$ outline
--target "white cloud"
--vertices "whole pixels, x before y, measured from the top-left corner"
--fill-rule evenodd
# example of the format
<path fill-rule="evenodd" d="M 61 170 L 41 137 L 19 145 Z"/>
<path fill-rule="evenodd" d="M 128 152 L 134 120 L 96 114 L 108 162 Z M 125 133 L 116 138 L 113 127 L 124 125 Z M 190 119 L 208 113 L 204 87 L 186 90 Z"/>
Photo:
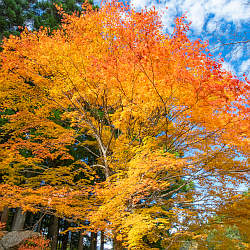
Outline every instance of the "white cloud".
<path fill-rule="evenodd" d="M 243 61 L 240 67 L 240 70 L 241 72 L 247 74 L 245 75 L 249 75 L 250 73 L 250 59 Z"/>
<path fill-rule="evenodd" d="M 199 33 L 201 32 L 204 25 L 206 15 L 206 11 L 205 10 L 202 2 L 199 2 L 193 1 L 191 7 L 190 5 L 188 9 L 187 7 L 187 17 L 192 23 L 192 27 L 195 31 Z M 183 5 L 182 8 L 183 11 L 185 11 L 185 5 Z M 188 2 L 190 2 L 189 0 Z"/>
<path fill-rule="evenodd" d="M 232 1 L 227 1 L 227 2 L 220 5 L 221 6 L 214 6 L 213 11 L 216 15 L 217 16 L 222 18 L 226 20 L 227 21 L 231 21 L 235 22 L 244 20 L 250 18 L 250 9 L 248 4 L 246 4 L 246 1 L 238 0 L 230 0 Z M 219 9 L 218 7 L 219 7 L 221 8 Z"/>
<path fill-rule="evenodd" d="M 218 20 L 217 20 L 214 18 L 213 18 L 209 20 L 206 26 L 207 31 L 210 33 L 214 32 L 218 27 Z"/>
<path fill-rule="evenodd" d="M 231 54 L 231 59 L 232 61 L 236 61 L 242 57 L 243 56 L 244 48 L 243 46 L 239 45 L 235 45 L 230 54 Z"/>
<path fill-rule="evenodd" d="M 229 63 L 224 61 L 222 64 L 222 68 L 225 70 L 229 71 L 233 74 L 237 74 L 235 72 L 234 66 L 233 68 L 232 64 Z"/>
<path fill-rule="evenodd" d="M 209 15 L 213 17 L 213 21 L 209 21 L 207 27 L 209 32 L 213 32 L 216 26 L 216 22 L 222 21 L 233 22 L 234 24 L 238 24 L 242 21 L 247 21 L 250 17 L 250 5 L 246 3 L 246 0 L 163 0 L 159 2 L 155 0 L 131 0 L 130 3 L 137 9 L 144 8 L 145 6 L 150 7 L 155 4 L 156 9 L 164 9 L 167 5 L 168 9 L 166 13 L 167 17 L 163 17 L 163 21 L 165 25 L 171 26 L 170 21 L 173 21 L 174 17 L 177 15 L 186 13 L 189 20 L 192 22 L 191 27 L 196 33 L 201 33 L 202 29 L 203 30 L 206 19 Z"/>
<path fill-rule="evenodd" d="M 130 5 L 134 7 L 136 9 L 142 9 L 146 7 L 147 6 L 149 6 L 151 1 L 149 0 L 131 0 L 130 3 Z"/>

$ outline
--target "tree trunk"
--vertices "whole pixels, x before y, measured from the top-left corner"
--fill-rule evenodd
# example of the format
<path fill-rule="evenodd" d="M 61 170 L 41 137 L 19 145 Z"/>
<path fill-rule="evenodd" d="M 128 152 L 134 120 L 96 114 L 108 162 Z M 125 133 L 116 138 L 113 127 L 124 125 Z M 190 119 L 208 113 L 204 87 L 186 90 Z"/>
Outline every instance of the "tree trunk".
<path fill-rule="evenodd" d="M 58 233 L 58 227 L 59 229 L 58 222 L 58 217 L 54 216 L 53 217 L 52 215 L 51 220 L 49 228 L 49 235 L 51 238 L 51 250 L 55 250 L 57 249 Z"/>
<path fill-rule="evenodd" d="M 80 230 L 79 235 L 78 246 L 78 250 L 83 250 L 84 249 L 83 240 L 83 230 Z"/>
<path fill-rule="evenodd" d="M 36 225 L 34 229 L 35 231 L 41 233 L 42 219 L 43 221 L 44 214 L 41 214 L 41 216 L 38 221 L 38 223 L 36 223 Z"/>
<path fill-rule="evenodd" d="M 69 238 L 68 232 L 64 234 L 62 238 L 62 246 L 61 250 L 67 250 L 68 240 L 68 236 Z"/>
<path fill-rule="evenodd" d="M 97 246 L 97 233 L 91 232 L 91 239 L 90 250 L 96 250 Z"/>
<path fill-rule="evenodd" d="M 117 240 L 116 237 L 114 237 L 113 242 L 113 249 L 116 250 L 123 250 L 124 249 L 122 245 L 122 242 Z"/>
<path fill-rule="evenodd" d="M 62 245 L 61 250 L 67 250 L 68 243 L 69 237 L 69 232 L 68 232 L 62 235 Z M 63 220 L 63 226 L 62 230 L 64 231 L 68 229 L 69 225 L 68 221 L 67 220 Z"/>
<path fill-rule="evenodd" d="M 14 216 L 14 219 L 12 225 L 12 231 L 18 231 L 23 230 L 26 217 L 26 212 L 23 213 L 21 208 L 17 208 L 17 210 Z"/>
<path fill-rule="evenodd" d="M 3 223 L 7 224 L 8 218 L 8 212 L 9 210 L 7 206 L 4 206 L 1 216 L 1 223 Z"/>
<path fill-rule="evenodd" d="M 28 216 L 27 227 L 28 225 L 28 230 L 32 230 L 33 225 L 34 223 L 33 222 L 34 218 L 34 214 L 30 212 L 29 211 L 27 218 Z"/>
<path fill-rule="evenodd" d="M 103 231 L 101 231 L 100 245 L 100 250 L 104 250 L 105 236 Z"/>

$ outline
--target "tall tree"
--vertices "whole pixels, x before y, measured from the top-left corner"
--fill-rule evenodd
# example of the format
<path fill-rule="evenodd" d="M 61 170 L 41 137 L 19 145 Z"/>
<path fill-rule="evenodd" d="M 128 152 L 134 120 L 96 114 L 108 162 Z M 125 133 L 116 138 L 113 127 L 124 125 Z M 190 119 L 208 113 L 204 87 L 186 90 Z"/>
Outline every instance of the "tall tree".
<path fill-rule="evenodd" d="M 34 11 L 36 14 L 34 17 L 34 28 L 38 30 L 41 26 L 45 27 L 49 27 L 53 29 L 58 28 L 61 24 L 61 16 L 58 12 L 56 8 L 56 5 L 61 6 L 66 13 L 71 14 L 75 12 L 80 12 L 82 8 L 81 7 L 81 6 L 83 2 L 82 0 L 47 0 L 43 1 L 36 1 L 36 3 L 34 7 Z M 89 4 L 93 5 L 94 8 L 97 8 L 97 6 L 93 4 L 93 0 L 88 0 Z"/>
<path fill-rule="evenodd" d="M 17 208 L 17 210 L 14 216 L 14 219 L 12 225 L 12 231 L 20 231 L 24 229 L 24 225 L 26 217 L 26 212 L 23 212 L 21 208 Z"/>
<path fill-rule="evenodd" d="M 69 15 L 59 9 L 64 21 L 62 27 L 51 34 L 46 28 L 35 32 L 24 31 L 19 38 L 13 37 L 5 41 L 1 55 L 2 67 L 0 73 L 1 87 L 0 92 L 1 102 L 4 108 L 11 108 L 17 111 L 8 118 L 12 121 L 5 127 L 15 131 L 13 138 L 2 146 L 2 169 L 25 170 L 28 166 L 37 167 L 45 158 L 70 157 L 67 147 L 79 136 L 88 135 L 91 139 L 81 143 L 87 151 L 97 157 L 97 163 L 88 162 L 84 159 L 79 160 L 84 166 L 84 174 L 89 176 L 89 182 L 78 184 L 80 189 L 67 188 L 62 185 L 51 187 L 45 186 L 36 189 L 4 185 L 0 186 L 1 193 L 9 202 L 21 204 L 29 210 L 38 204 L 58 214 L 89 221 L 82 228 L 93 231 L 107 231 L 111 233 L 115 243 L 129 248 L 150 249 L 160 242 L 161 248 L 171 245 L 177 245 L 180 237 L 197 237 L 196 232 L 192 232 L 192 226 L 199 223 L 200 215 L 207 216 L 223 202 L 232 199 L 234 192 L 233 188 L 246 180 L 244 157 L 247 157 L 247 79 L 238 80 L 229 72 L 223 70 L 221 64 L 206 54 L 207 44 L 200 41 L 191 41 L 187 36 L 188 26 L 183 18 L 176 19 L 176 28 L 171 36 L 164 34 L 159 14 L 154 9 L 137 12 L 115 1 L 104 3 L 99 11 L 92 10 L 90 5 L 84 5 L 85 12 Z M 48 119 L 50 112 L 59 109 L 63 112 L 64 118 L 70 120 L 72 130 L 58 127 Z M 106 178 L 100 180 L 92 173 L 97 170 L 102 172 Z M 22 156 L 22 148 L 29 149 L 30 158 Z M 63 175 L 55 175 L 55 179 L 62 182 Z M 98 149 L 97 153 L 90 149 L 94 144 Z M 76 174 L 71 167 L 69 176 Z M 30 133 L 34 128 L 37 133 Z"/>
<path fill-rule="evenodd" d="M 28 23 L 26 23 L 31 17 L 31 13 L 28 13 L 30 7 L 35 1 L 9 0 L 2 0 L 0 3 L 0 39 L 1 41 L 3 37 L 7 37 L 11 34 L 18 35 L 20 31 L 19 27 L 24 26 Z"/>
<path fill-rule="evenodd" d="M 56 5 L 60 6 L 64 9 L 66 13 L 71 14 L 74 12 L 81 12 L 81 5 L 83 1 L 77 0 L 45 0 L 41 1 L 37 0 L 2 0 L 0 3 L 0 41 L 5 37 L 9 37 L 10 34 L 19 35 L 23 27 L 27 27 L 32 30 L 39 30 L 40 26 L 47 27 L 54 29 L 58 28 L 61 23 L 61 17 L 56 9 Z M 99 7 L 93 4 L 93 1 L 90 0 L 89 3 L 93 5 L 95 9 Z"/>
<path fill-rule="evenodd" d="M 57 244 L 58 244 L 57 240 L 58 236 L 58 225 L 59 221 L 58 217 L 54 216 L 52 216 L 50 223 L 49 229 L 49 233 L 51 240 L 51 248 L 52 250 L 56 250 L 57 248 Z"/>

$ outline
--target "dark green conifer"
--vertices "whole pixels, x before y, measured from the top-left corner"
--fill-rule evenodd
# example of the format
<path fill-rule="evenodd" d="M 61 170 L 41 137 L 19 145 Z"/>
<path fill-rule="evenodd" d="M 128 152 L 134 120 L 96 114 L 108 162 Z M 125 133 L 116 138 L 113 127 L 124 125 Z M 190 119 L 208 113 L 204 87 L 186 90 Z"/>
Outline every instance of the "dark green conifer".
<path fill-rule="evenodd" d="M 58 13 L 56 9 L 55 4 L 60 6 L 64 9 L 66 13 L 70 14 L 76 11 L 80 12 L 81 8 L 81 4 L 85 1 L 81 0 L 0 0 L 0 41 L 5 37 L 9 37 L 10 34 L 19 35 L 21 30 L 19 27 L 27 26 L 30 30 L 38 29 L 42 26 L 45 27 L 49 27 L 53 30 L 59 27 L 61 22 L 61 17 Z M 93 0 L 88 1 L 93 5 Z M 98 8 L 95 5 L 94 8 Z"/>

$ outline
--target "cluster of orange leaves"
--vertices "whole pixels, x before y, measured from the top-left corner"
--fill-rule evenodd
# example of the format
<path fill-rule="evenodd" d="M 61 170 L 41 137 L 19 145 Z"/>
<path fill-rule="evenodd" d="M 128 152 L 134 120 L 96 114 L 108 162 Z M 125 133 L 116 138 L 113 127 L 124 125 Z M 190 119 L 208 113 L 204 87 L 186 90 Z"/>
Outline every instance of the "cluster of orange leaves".
<path fill-rule="evenodd" d="M 27 240 L 23 243 L 22 244 L 18 249 L 19 250 L 44 250 L 49 249 L 49 240 L 47 240 L 43 237 L 34 237 L 32 238 Z"/>
<path fill-rule="evenodd" d="M 107 2 L 97 11 L 89 9 L 80 15 L 68 15 L 58 8 L 64 19 L 61 29 L 51 32 L 44 28 L 34 33 L 26 30 L 18 37 L 12 37 L 4 42 L 1 54 L 0 89 L 0 99 L 3 109 L 10 109 L 15 112 L 4 116 L 8 121 L 3 127 L 8 139 L 1 147 L 1 172 L 7 185 L 0 185 L 1 195 L 8 206 L 21 206 L 25 210 L 36 211 L 42 207 L 73 219 L 91 221 L 88 230 L 110 232 L 130 248 L 147 250 L 146 237 L 151 247 L 162 239 L 162 247 L 172 241 L 167 231 L 179 223 L 180 234 L 194 236 L 188 229 L 191 223 L 197 224 L 197 213 L 209 214 L 221 201 L 229 201 L 233 194 L 232 185 L 239 185 L 245 181 L 246 161 L 235 159 L 240 154 L 243 160 L 247 155 L 248 147 L 249 119 L 247 113 L 248 79 L 239 80 L 229 72 L 223 70 L 221 62 L 217 62 L 206 53 L 208 44 L 198 40 L 192 41 L 186 36 L 189 26 L 183 17 L 176 19 L 176 27 L 171 35 L 164 33 L 159 14 L 155 9 L 136 11 L 115 1 Z M 67 146 L 77 144 L 85 147 L 91 154 L 93 146 L 99 149 L 94 152 L 97 163 L 92 165 L 80 160 L 67 165 L 66 161 L 73 160 Z M 70 124 L 69 128 L 50 118 L 55 109 L 62 112 L 60 119 Z M 92 139 L 79 144 L 77 136 L 88 136 Z M 194 181 L 199 188 L 188 191 L 184 189 Z M 105 176 L 104 181 L 96 180 L 96 169 Z M 195 198 L 202 204 L 202 209 L 198 204 L 196 213 L 190 206 L 194 206 Z M 81 173 L 87 180 L 75 181 Z M 40 187 L 41 179 L 51 186 Z"/>

